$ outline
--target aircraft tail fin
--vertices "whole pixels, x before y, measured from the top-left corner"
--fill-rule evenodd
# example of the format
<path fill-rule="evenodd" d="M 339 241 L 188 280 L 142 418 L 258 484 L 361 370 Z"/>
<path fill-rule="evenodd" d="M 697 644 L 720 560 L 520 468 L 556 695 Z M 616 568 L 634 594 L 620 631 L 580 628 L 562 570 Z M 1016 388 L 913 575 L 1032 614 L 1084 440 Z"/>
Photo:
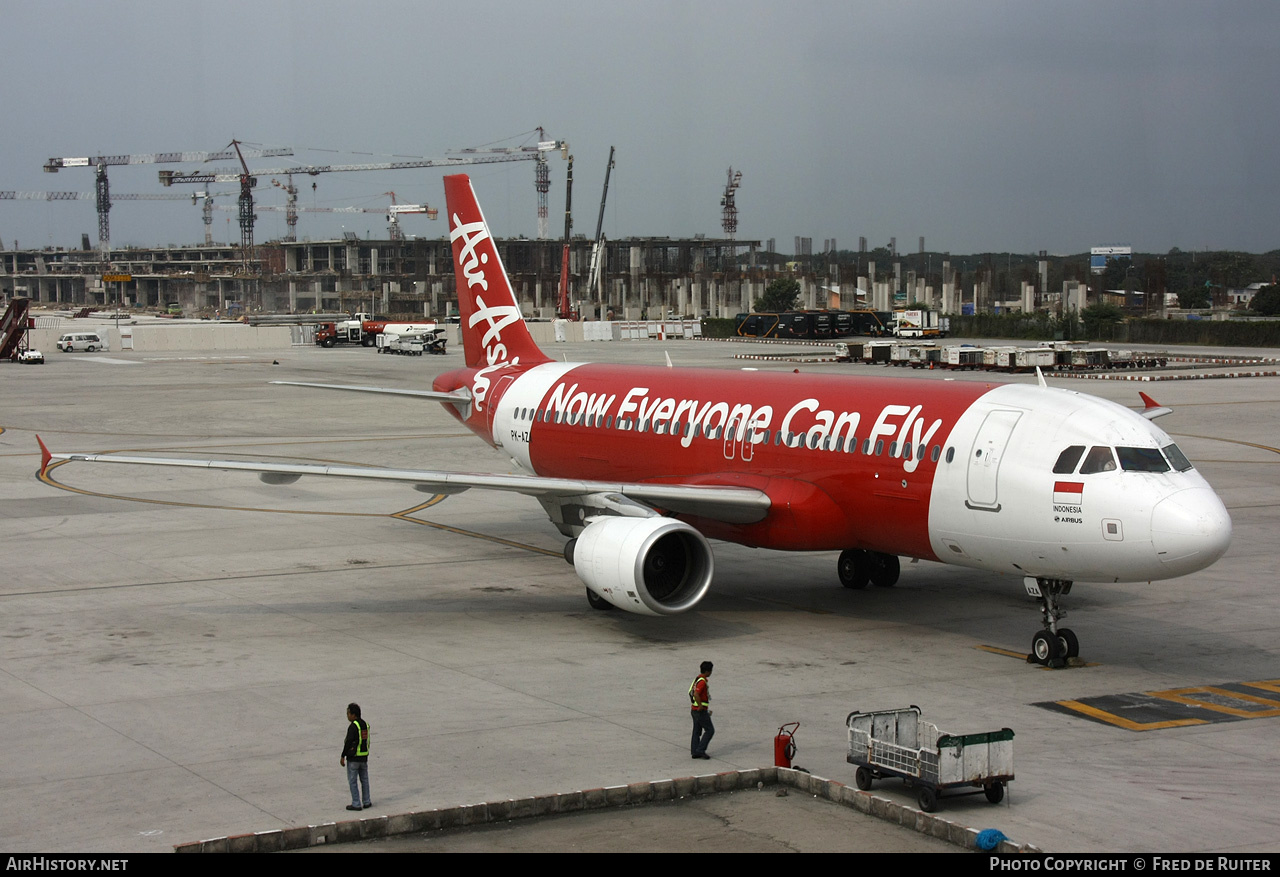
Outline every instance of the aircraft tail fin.
<path fill-rule="evenodd" d="M 535 343 L 525 323 L 468 176 L 459 174 L 443 177 L 461 320 L 461 327 L 466 365 L 470 368 L 480 368 L 506 362 L 512 365 L 527 365 L 550 361 Z"/>

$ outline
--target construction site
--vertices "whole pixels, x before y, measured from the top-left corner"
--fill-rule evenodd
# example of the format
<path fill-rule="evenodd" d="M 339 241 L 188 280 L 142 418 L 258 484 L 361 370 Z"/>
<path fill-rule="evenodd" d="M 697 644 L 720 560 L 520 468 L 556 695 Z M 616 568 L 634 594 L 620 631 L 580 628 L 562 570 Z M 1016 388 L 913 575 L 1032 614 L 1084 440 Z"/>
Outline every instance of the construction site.
<path fill-rule="evenodd" d="M 719 316 L 744 311 L 763 290 L 766 272 L 755 264 L 760 241 L 736 241 L 737 215 L 732 197 L 742 175 L 730 169 L 722 203 L 724 237 L 605 239 L 602 231 L 608 171 L 594 237 L 572 232 L 572 159 L 565 141 L 548 140 L 539 128 L 537 144 L 509 148 L 462 150 L 445 158 L 345 165 L 307 165 L 251 170 L 247 160 L 292 155 L 291 148 L 244 148 L 237 140 L 221 152 L 183 152 L 48 159 L 44 169 L 52 173 L 77 166 L 94 170 L 96 191 L 0 192 L 0 200 L 57 201 L 94 200 L 98 218 L 98 246 L 83 234 L 80 248 L 0 249 L 0 291 L 5 299 L 28 298 L 36 307 L 153 310 L 213 318 L 263 313 L 299 314 L 364 310 L 407 317 L 448 316 L 454 297 L 449 235 L 406 234 L 400 219 L 415 215 L 438 219 L 437 207 L 398 203 L 393 191 L 386 207 L 300 207 L 294 178 L 364 171 L 391 171 L 513 162 L 531 162 L 538 199 L 538 237 L 499 240 L 499 250 L 528 317 L 569 316 L 590 319 L 659 317 L 668 313 Z M 204 243 L 185 246 L 115 248 L 111 246 L 110 209 L 115 202 L 188 200 L 203 204 Z M 119 165 L 218 161 L 236 161 L 240 168 L 227 171 L 158 171 L 162 187 L 237 185 L 239 191 L 217 194 L 206 188 L 175 194 L 112 193 L 107 169 Z M 377 239 L 345 231 L 340 238 L 298 240 L 299 215 L 310 213 L 385 213 L 387 234 Z M 564 236 L 549 237 L 550 154 L 558 153 L 566 160 Z M 235 210 L 240 232 L 239 245 L 216 245 L 211 238 L 214 210 Z M 281 239 L 258 244 L 253 229 L 260 213 L 285 212 L 288 231 Z M 254 188 L 266 180 L 287 197 L 284 205 L 257 204 Z M 214 204 L 217 197 L 236 196 L 235 207 Z"/>

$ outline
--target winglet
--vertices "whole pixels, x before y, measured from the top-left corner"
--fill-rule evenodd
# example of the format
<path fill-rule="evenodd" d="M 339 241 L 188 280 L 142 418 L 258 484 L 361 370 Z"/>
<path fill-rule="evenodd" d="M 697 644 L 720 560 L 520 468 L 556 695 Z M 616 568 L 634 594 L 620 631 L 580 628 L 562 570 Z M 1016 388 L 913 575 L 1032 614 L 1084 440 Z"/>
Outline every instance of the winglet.
<path fill-rule="evenodd" d="M 1141 412 L 1142 416 L 1150 420 L 1168 414 L 1172 413 L 1172 409 L 1161 405 L 1144 392 L 1138 391 L 1145 407 Z"/>
<path fill-rule="evenodd" d="M 41 463 L 40 474 L 43 475 L 52 459 L 52 454 L 37 433 L 36 438 L 40 448 L 42 458 Z"/>

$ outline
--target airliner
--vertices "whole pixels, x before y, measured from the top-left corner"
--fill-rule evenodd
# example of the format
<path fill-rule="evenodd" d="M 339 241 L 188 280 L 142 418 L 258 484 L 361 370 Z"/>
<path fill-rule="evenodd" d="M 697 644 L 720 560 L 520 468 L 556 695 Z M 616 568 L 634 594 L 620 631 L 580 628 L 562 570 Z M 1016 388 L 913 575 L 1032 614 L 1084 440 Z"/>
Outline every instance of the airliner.
<path fill-rule="evenodd" d="M 561 362 L 546 356 L 530 334 L 467 175 L 444 177 L 466 366 L 438 375 L 430 390 L 284 382 L 278 384 L 415 397 L 438 401 L 469 430 L 508 458 L 519 474 L 473 474 L 426 470 L 49 452 L 41 441 L 44 468 L 54 459 L 252 471 L 270 485 L 321 475 L 408 483 L 433 495 L 488 488 L 533 496 L 566 540 L 563 554 L 585 586 L 590 606 L 664 617 L 694 609 L 714 579 L 711 539 L 783 551 L 839 551 L 836 574 L 845 588 L 890 587 L 899 579 L 901 558 L 928 560 L 1020 577 L 1043 615 L 1028 660 L 1059 667 L 1080 654 L 1077 634 L 1063 625 L 1062 599 L 1076 581 L 1103 583 L 1163 580 L 1203 570 L 1230 546 L 1231 520 L 1220 498 L 1154 418 L 1170 412 L 1143 393 L 1141 411 L 1044 383 L 993 385 L 989 383 Z"/>

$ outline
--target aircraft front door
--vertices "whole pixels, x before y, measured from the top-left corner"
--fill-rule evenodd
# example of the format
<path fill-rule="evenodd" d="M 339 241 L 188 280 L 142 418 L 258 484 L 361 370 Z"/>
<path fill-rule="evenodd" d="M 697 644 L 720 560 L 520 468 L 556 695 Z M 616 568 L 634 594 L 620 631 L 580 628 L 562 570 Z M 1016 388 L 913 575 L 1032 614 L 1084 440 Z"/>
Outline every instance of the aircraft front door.
<path fill-rule="evenodd" d="M 996 410 L 988 414 L 977 434 L 970 455 L 967 474 L 968 507 L 998 512 L 1001 507 L 999 499 L 998 478 L 1000 465 L 1012 433 L 1023 412 L 1008 410 Z"/>

